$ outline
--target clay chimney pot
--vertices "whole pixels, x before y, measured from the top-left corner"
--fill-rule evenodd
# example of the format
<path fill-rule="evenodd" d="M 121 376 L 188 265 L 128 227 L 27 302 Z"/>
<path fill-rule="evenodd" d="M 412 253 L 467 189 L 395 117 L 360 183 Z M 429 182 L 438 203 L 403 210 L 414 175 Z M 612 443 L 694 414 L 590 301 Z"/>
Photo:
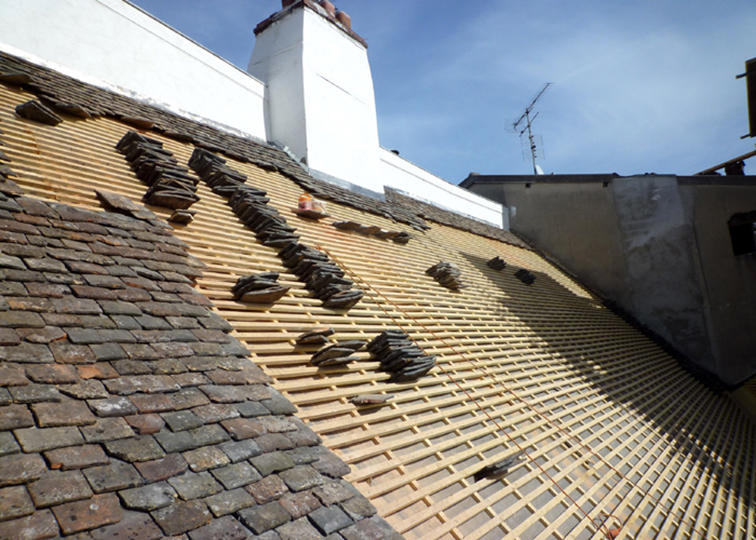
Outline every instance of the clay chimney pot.
<path fill-rule="evenodd" d="M 351 18 L 346 12 L 342 11 L 338 11 L 336 14 L 336 18 L 347 30 L 351 32 Z"/>
<path fill-rule="evenodd" d="M 331 17 L 335 17 L 335 7 L 333 3 L 332 3 L 328 0 L 320 0 L 320 5 L 324 7 L 329 15 Z"/>

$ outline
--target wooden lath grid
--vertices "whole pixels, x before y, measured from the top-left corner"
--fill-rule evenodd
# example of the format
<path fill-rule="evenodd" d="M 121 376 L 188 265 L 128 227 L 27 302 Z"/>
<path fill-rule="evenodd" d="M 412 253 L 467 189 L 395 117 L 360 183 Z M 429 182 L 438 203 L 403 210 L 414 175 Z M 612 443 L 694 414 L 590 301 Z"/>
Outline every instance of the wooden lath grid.
<path fill-rule="evenodd" d="M 275 250 L 263 247 L 232 213 L 225 201 L 200 184 L 197 220 L 175 232 L 208 267 L 198 285 L 248 346 L 253 358 L 300 408 L 300 414 L 353 469 L 349 479 L 376 504 L 382 514 L 409 539 L 596 538 L 596 527 L 535 467 L 536 460 L 591 517 L 610 511 L 627 522 L 623 530 L 628 538 L 703 538 L 691 530 L 705 531 L 709 538 L 754 538 L 754 427 L 728 399 L 708 393 L 656 346 L 604 308 L 590 294 L 532 252 L 435 224 L 425 233 L 329 201 L 331 220 L 319 223 L 303 220 L 290 212 L 301 190 L 282 175 L 230 160 L 231 166 L 249 175 L 249 183 L 267 189 L 273 205 L 295 226 L 307 245 L 320 245 L 336 257 L 372 295 L 347 313 L 325 310 L 281 264 Z M 137 203 L 147 187 L 138 182 L 114 146 L 129 128 L 114 120 L 67 121 L 54 129 L 17 119 L 11 109 L 30 95 L 0 90 L 0 126 L 21 185 L 31 195 L 97 210 L 95 187 L 126 195 Z M 413 384 L 392 385 L 364 351 L 358 363 L 325 371 L 308 365 L 313 349 L 294 346 L 293 338 L 315 326 L 333 326 L 338 340 L 368 339 L 393 326 L 392 316 L 448 370 L 454 380 L 437 371 Z M 253 306 L 233 301 L 229 289 L 239 276 L 274 269 L 292 290 L 274 306 Z M 515 447 L 483 411 L 496 420 L 515 441 L 529 449 L 532 460 L 501 482 L 472 482 L 474 471 L 511 453 Z M 406 247 L 334 229 L 329 222 L 347 219 L 416 235 Z M 444 289 L 423 272 L 441 259 L 457 263 L 469 288 L 458 294 Z M 382 408 L 359 410 L 348 401 L 352 396 L 383 391 L 396 397 Z M 151 134 L 164 142 L 180 162 L 187 162 L 193 147 Z M 528 288 L 511 275 L 520 266 L 537 273 L 536 284 Z M 510 265 L 500 274 L 484 267 L 485 261 L 498 255 Z M 165 209 L 152 209 L 167 218 Z"/>

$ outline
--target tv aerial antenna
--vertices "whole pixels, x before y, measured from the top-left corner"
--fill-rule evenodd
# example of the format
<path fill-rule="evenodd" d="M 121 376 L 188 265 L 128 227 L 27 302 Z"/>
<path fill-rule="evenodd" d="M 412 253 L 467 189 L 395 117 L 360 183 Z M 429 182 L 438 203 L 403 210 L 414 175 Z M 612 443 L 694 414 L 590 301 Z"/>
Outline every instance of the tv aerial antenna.
<path fill-rule="evenodd" d="M 520 138 L 527 132 L 534 174 L 538 175 L 537 160 L 537 152 L 536 137 L 532 132 L 532 125 L 539 113 L 532 114 L 536 103 L 553 83 L 546 83 L 540 90 L 527 107 L 519 119 L 512 123 L 512 129 L 519 134 Z"/>

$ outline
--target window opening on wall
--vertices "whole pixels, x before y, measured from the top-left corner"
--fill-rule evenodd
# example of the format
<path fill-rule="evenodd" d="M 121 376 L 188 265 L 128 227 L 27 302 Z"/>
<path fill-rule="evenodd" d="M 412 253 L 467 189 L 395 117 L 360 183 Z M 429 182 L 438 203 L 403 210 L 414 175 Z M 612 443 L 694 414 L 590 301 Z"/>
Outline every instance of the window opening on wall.
<path fill-rule="evenodd" d="M 729 229 L 734 255 L 738 256 L 756 252 L 756 211 L 745 213 L 738 213 L 733 215 L 728 222 Z"/>

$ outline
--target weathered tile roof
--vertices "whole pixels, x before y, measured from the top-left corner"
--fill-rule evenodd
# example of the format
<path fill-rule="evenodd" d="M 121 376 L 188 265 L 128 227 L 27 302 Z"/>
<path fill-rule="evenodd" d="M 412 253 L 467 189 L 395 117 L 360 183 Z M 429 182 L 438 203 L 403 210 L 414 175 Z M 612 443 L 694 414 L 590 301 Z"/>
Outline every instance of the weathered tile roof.
<path fill-rule="evenodd" d="M 98 213 L 27 197 L 11 198 L 1 195 L 0 206 L 0 538 L 32 540 L 85 533 L 75 538 L 159 538 L 187 534 L 193 540 L 213 538 L 242 539 L 257 533 L 262 538 L 295 538 L 319 538 L 340 529 L 344 538 L 378 537 L 391 529 L 377 517 L 371 504 L 341 478 L 350 468 L 322 445 L 319 437 L 294 415 L 296 407 L 268 384 L 271 379 L 249 360 L 246 347 L 229 334 L 233 326 L 208 308 L 212 303 L 192 286 L 205 266 L 186 252 L 187 247 L 167 227 L 116 214 Z"/>

